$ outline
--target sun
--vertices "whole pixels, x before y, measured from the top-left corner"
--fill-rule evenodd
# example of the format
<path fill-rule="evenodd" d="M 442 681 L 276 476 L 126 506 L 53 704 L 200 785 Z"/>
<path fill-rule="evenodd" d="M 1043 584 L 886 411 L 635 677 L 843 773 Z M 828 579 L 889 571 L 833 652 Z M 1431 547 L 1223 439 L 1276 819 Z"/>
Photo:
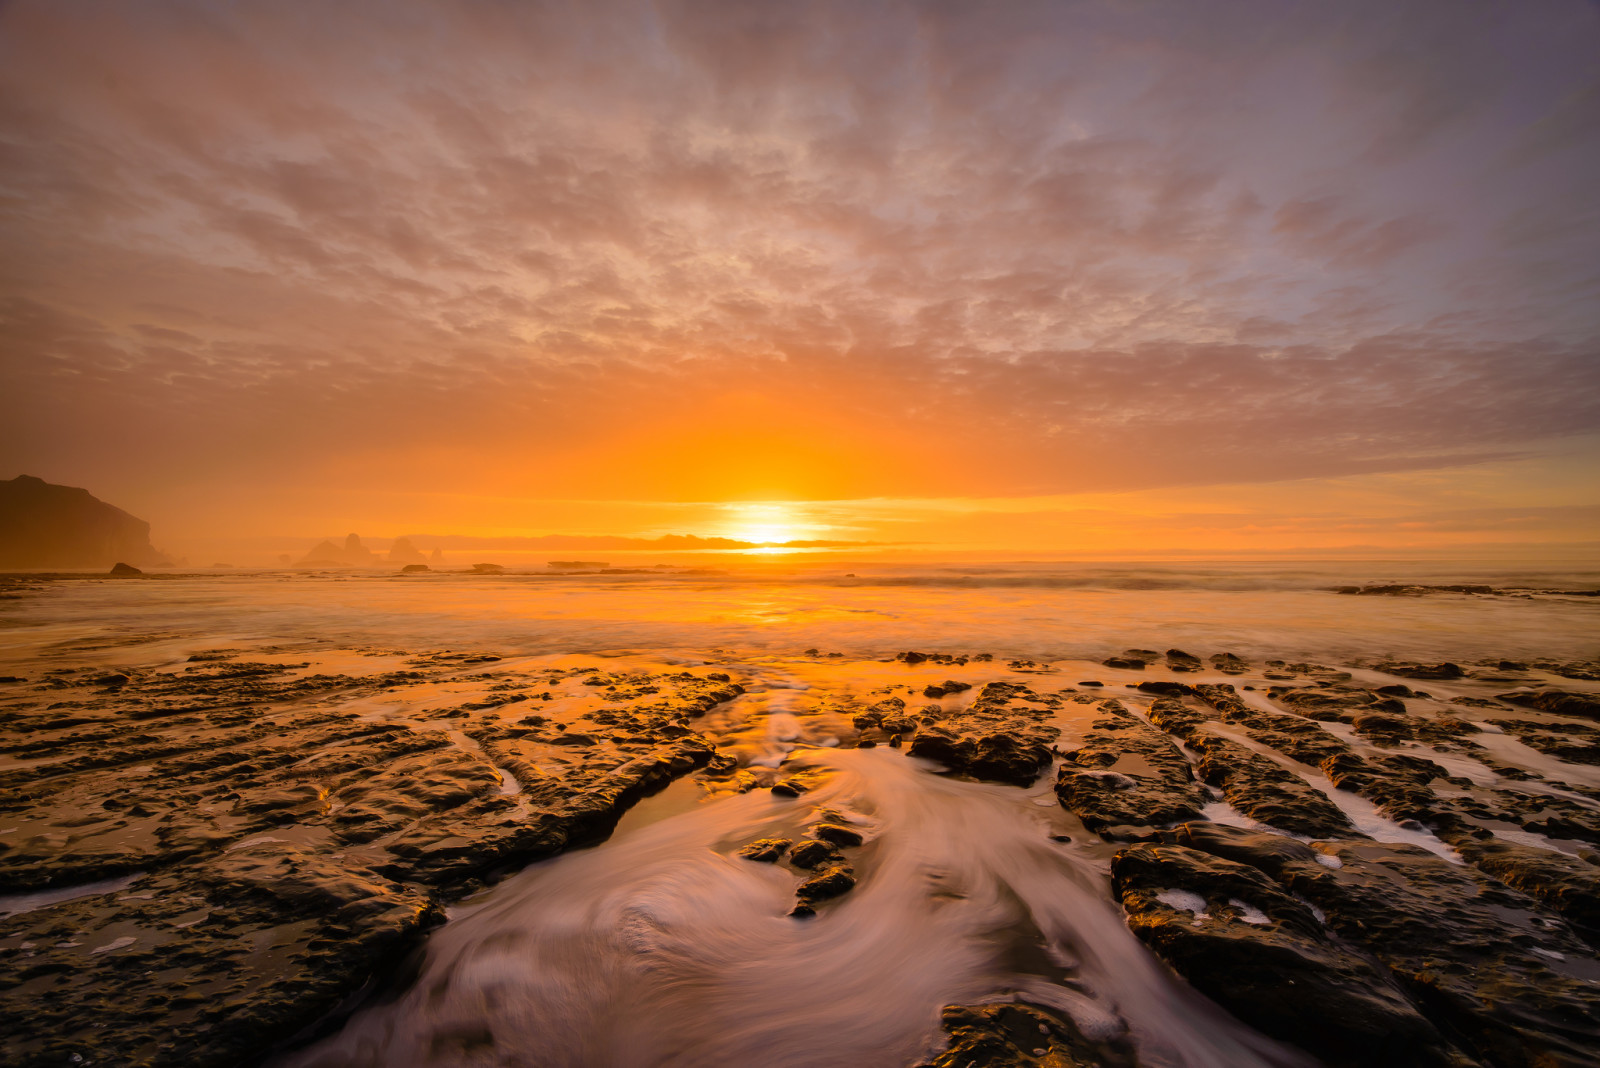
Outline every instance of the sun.
<path fill-rule="evenodd" d="M 759 504 L 746 504 L 734 506 L 735 518 L 728 528 L 727 537 L 763 545 L 773 545 L 795 540 L 801 536 L 796 520 L 791 511 L 782 504 L 763 503 Z"/>

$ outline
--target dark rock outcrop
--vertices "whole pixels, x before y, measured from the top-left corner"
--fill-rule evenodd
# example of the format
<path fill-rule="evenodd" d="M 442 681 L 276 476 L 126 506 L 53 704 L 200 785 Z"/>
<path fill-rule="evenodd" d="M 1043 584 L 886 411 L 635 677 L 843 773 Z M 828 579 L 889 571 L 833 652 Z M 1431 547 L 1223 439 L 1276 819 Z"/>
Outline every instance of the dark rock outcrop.
<path fill-rule="evenodd" d="M 40 684 L 51 708 L 21 689 L 6 694 L 0 812 L 29 830 L 0 840 L 8 894 L 137 877 L 136 894 L 108 885 L 76 901 L 0 919 L 0 942 L 33 947 L 0 955 L 0 1062 L 22 1065 L 66 1064 L 73 1054 L 98 1064 L 227 1065 L 256 1064 L 267 1048 L 318 1019 L 368 979 L 391 968 L 448 903 L 503 872 L 606 835 L 633 801 L 708 762 L 713 748 L 684 724 L 741 693 L 723 674 L 613 673 L 610 688 L 571 697 L 562 722 L 507 711 L 553 684 L 590 677 L 594 668 L 500 671 L 494 654 L 443 652 L 375 675 L 305 674 L 306 663 L 267 663 L 202 655 L 173 673 L 62 669 Z M 362 717 L 362 703 L 418 684 L 479 689 L 478 699 L 425 714 L 455 721 L 457 734 L 405 717 L 383 723 Z M 37 998 L 31 981 L 43 978 L 56 994 Z"/>
<path fill-rule="evenodd" d="M 945 1006 L 940 1023 L 948 1036 L 949 1046 L 931 1065 L 935 1068 L 1135 1068 L 1137 1060 L 1123 1038 L 1101 1042 L 1090 1041 L 1067 1017 L 1031 1005 L 1013 1003 L 972 1006 Z"/>
<path fill-rule="evenodd" d="M 1320 856 L 1309 856 L 1296 844 L 1263 849 L 1263 838 L 1223 827 L 1190 824 L 1174 833 L 1175 842 L 1257 868 L 1289 893 L 1322 911 L 1329 931 L 1378 962 L 1409 1001 L 1466 1055 L 1490 1064 L 1533 1068 L 1597 1064 L 1594 1050 L 1600 1047 L 1600 992 L 1564 962 L 1589 956 L 1589 947 L 1534 899 L 1499 881 L 1415 847 L 1356 841 L 1321 846 Z M 1203 872 L 1184 886 L 1175 865 L 1162 870 L 1177 888 L 1199 893 L 1211 884 Z M 1379 1058 L 1371 1063 L 1411 1063 L 1399 1058 Z"/>
<path fill-rule="evenodd" d="M 1499 700 L 1557 715 L 1600 721 L 1600 695 L 1547 689 L 1530 691 L 1516 691 L 1497 695 Z"/>
<path fill-rule="evenodd" d="M 1105 836 L 1120 836 L 1199 817 L 1205 802 L 1204 793 L 1184 755 L 1161 732 L 1126 713 L 1119 701 L 1108 701 L 1100 707 L 1109 714 L 1098 720 L 1080 747 L 1066 752 L 1054 786 L 1058 799 L 1090 829 Z"/>
<path fill-rule="evenodd" d="M 108 569 L 118 562 L 134 567 L 168 566 L 172 562 L 149 543 L 150 524 L 92 496 L 86 489 L 52 484 L 33 476 L 22 475 L 10 480 L 0 480 L 0 568 L 63 569 Z"/>
<path fill-rule="evenodd" d="M 1122 901 L 1131 930 L 1203 993 L 1263 1033 L 1303 1046 L 1331 1066 L 1363 1066 L 1375 1064 L 1449 1065 L 1444 1039 L 1380 966 L 1331 937 L 1312 911 L 1257 868 L 1181 846 L 1137 847 L 1118 852 L 1112 863 L 1113 888 Z"/>
<path fill-rule="evenodd" d="M 1024 786 L 1032 784 L 1053 759 L 1049 746 L 1059 735 L 1059 729 L 1048 725 L 1053 709 L 1060 704 L 1059 698 L 1039 696 L 1024 685 L 997 682 L 987 684 L 971 707 L 936 722 L 919 727 L 908 749 L 911 755 L 938 761 L 952 770 L 978 778 Z"/>

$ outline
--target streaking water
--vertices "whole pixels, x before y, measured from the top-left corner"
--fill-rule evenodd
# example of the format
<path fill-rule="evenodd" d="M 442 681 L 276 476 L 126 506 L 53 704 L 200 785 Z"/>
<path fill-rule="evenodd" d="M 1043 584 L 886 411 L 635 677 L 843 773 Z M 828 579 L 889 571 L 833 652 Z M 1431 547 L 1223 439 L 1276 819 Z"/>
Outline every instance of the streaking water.
<path fill-rule="evenodd" d="M 1039 808 L 1016 788 L 949 780 L 895 750 L 804 751 L 801 762 L 836 773 L 826 784 L 796 800 L 762 791 L 728 798 L 641 828 L 603 846 L 537 865 L 486 894 L 431 937 L 421 973 L 398 1000 L 359 1013 L 339 1035 L 289 1061 L 296 1068 L 534 1064 L 542 1066 L 822 1066 L 914 1064 L 929 1053 L 942 1004 L 980 1002 L 1007 991 L 1066 1012 L 1091 1036 L 1111 1037 L 1127 1022 L 1145 1065 L 1227 1068 L 1313 1063 L 1241 1026 L 1173 980 L 1127 930 L 1091 862 L 1050 839 Z M 820 807 L 842 814 L 867 835 L 867 845 L 848 851 L 861 879 L 857 888 L 809 920 L 788 917 L 799 878 L 782 867 L 740 859 L 732 853 L 759 836 L 797 836 Z"/>
<path fill-rule="evenodd" d="M 175 653 L 235 638 L 316 638 L 336 647 L 491 648 L 500 653 L 595 653 L 625 650 L 704 657 L 710 651 L 793 653 L 811 647 L 856 656 L 883 656 L 910 648 L 1053 659 L 1098 659 L 1131 646 L 1184 648 L 1202 655 L 1225 649 L 1250 658 L 1584 658 L 1600 653 L 1600 597 L 1498 597 L 1446 594 L 1418 597 L 1352 597 L 1327 592 L 1329 587 L 1376 582 L 1482 583 L 1568 589 L 1600 588 L 1597 572 L 1446 570 L 1354 563 L 1290 568 L 1249 564 L 1123 568 L 1057 566 L 816 569 L 750 567 L 720 575 L 475 575 L 456 572 L 401 576 L 391 571 L 218 573 L 123 582 L 73 580 L 45 584 L 0 609 L 28 626 L 0 629 L 0 656 L 21 656 L 66 641 L 115 643 L 130 636 L 170 638 Z"/>

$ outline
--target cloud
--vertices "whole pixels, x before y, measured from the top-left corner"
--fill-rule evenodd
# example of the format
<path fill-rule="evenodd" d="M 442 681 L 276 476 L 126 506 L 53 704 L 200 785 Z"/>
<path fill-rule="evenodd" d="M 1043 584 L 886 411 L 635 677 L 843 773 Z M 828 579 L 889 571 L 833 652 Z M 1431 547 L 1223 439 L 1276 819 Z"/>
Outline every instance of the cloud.
<path fill-rule="evenodd" d="M 1558 2 L 1464 16 L 1458 3 L 1321 8 L 1242 2 L 1213 5 L 813 3 L 201 5 L 174 1 L 144 5 L 12 3 L 0 11 L 0 216 L 5 452 L 21 469 L 71 471 L 81 480 L 268 478 L 319 484 L 447 478 L 474 489 L 637 499 L 1048 493 L 1418 468 L 1517 455 L 1543 438 L 1593 428 L 1600 413 L 1596 240 L 1587 199 L 1600 168 L 1592 138 L 1594 9 Z"/>

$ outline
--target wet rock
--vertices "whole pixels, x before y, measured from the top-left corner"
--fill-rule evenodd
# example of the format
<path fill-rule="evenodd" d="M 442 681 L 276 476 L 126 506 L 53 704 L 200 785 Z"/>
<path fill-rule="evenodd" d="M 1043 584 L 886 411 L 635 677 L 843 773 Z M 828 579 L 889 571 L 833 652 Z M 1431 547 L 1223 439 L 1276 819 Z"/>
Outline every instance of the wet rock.
<path fill-rule="evenodd" d="M 1600 696 L 1589 694 L 1548 689 L 1532 691 L 1516 691 L 1497 695 L 1499 700 L 1532 708 L 1552 714 L 1600 721 Z"/>
<path fill-rule="evenodd" d="M 1275 877 L 1287 863 L 1315 861 L 1319 854 L 1304 842 L 1276 833 L 1252 831 L 1206 821 L 1197 821 L 1184 824 L 1172 833 L 1171 840 L 1177 844 L 1254 867 Z"/>
<path fill-rule="evenodd" d="M 1343 752 L 1321 761 L 1320 768 L 1336 788 L 1353 792 L 1376 804 L 1389 816 L 1397 821 L 1429 819 L 1435 815 L 1436 797 L 1426 784 L 1434 777 L 1432 773 L 1418 775 L 1414 770 L 1377 760 L 1370 760 L 1353 752 Z"/>
<path fill-rule="evenodd" d="M 898 697 L 890 697 L 872 704 L 864 711 L 853 717 L 853 723 L 859 729 L 864 730 L 883 726 L 885 719 L 897 721 L 904 718 L 906 706 L 904 700 Z"/>
<path fill-rule="evenodd" d="M 1428 594 L 1447 593 L 1482 595 L 1496 595 L 1505 592 L 1490 586 L 1477 584 L 1428 585 L 1423 584 L 1379 584 L 1363 586 L 1345 586 L 1334 588 L 1333 592 L 1346 595 L 1371 596 L 1420 597 Z"/>
<path fill-rule="evenodd" d="M 1123 656 L 1112 656 L 1101 661 L 1102 666 L 1127 670 L 1144 670 L 1146 663 L 1142 658 Z"/>
<path fill-rule="evenodd" d="M 482 674 L 498 657 L 475 653 L 441 653 L 412 658 L 411 669 L 358 676 L 305 673 L 306 664 L 200 656 L 181 671 L 148 673 L 121 689 L 92 688 L 92 673 L 64 675 L 57 709 L 38 708 L 24 695 L 6 696 L 0 811 L 33 831 L 0 839 L 8 887 L 22 890 L 70 886 L 143 871 L 137 887 L 156 899 L 94 898 L 0 920 L 0 933 L 55 946 L 28 935 L 70 919 L 98 939 L 30 960 L 0 951 L 0 1016 L 18 1025 L 0 1029 L 0 1062 L 61 1064 L 72 1051 L 103 1064 L 249 1064 L 274 1043 L 308 1025 L 412 945 L 440 906 L 496 874 L 605 835 L 632 801 L 709 761 L 713 748 L 682 725 L 741 692 L 725 677 L 629 673 L 559 725 L 540 715 L 509 723 L 501 711 L 532 683 L 549 686 L 552 672 Z M 453 719 L 450 734 L 411 720 L 377 722 L 363 718 L 374 704 Z M 59 1000 L 31 996 L 25 974 L 38 964 L 70 977 Z M 404 688 L 436 681 L 472 699 L 434 710 Z M 517 778 L 508 795 L 498 767 Z"/>
<path fill-rule="evenodd" d="M 923 692 L 924 696 L 932 698 L 940 698 L 969 690 L 972 688 L 971 684 L 955 680 L 946 680 L 941 684 L 931 684 L 925 688 Z"/>
<path fill-rule="evenodd" d="M 1557 916 L 1544 910 L 1536 900 L 1478 872 L 1418 848 L 1357 841 L 1322 847 L 1339 862 L 1338 868 L 1292 859 L 1278 866 L 1277 879 L 1283 888 L 1321 909 L 1331 930 L 1374 956 L 1429 1019 L 1486 1063 L 1524 1066 L 1592 1064 L 1600 1041 L 1600 990 L 1566 961 L 1588 957 L 1590 950 Z"/>
<path fill-rule="evenodd" d="M 1298 1044 L 1332 1066 L 1385 1064 L 1450 1065 L 1445 1040 L 1384 970 L 1331 938 L 1311 910 L 1257 868 L 1180 846 L 1140 847 L 1120 851 L 1112 860 L 1112 887 L 1123 903 L 1130 929 L 1198 989 L 1245 1022 L 1278 1039 Z"/>
<path fill-rule="evenodd" d="M 860 846 L 863 841 L 863 835 L 855 829 L 836 823 L 820 823 L 812 828 L 810 833 L 817 839 L 839 846 L 848 847 Z"/>
<path fill-rule="evenodd" d="M 1191 688 L 1185 684 L 1171 681 L 1146 681 L 1138 684 L 1137 689 L 1141 692 L 1170 696 L 1175 696 L 1190 692 Z"/>
<path fill-rule="evenodd" d="M 405 564 L 400 570 L 401 573 L 420 573 L 431 572 L 432 569 L 426 564 L 421 563 Z"/>
<path fill-rule="evenodd" d="M 1378 664 L 1377 669 L 1391 675 L 1415 679 L 1449 680 L 1463 678 L 1466 673 L 1460 665 L 1449 662 L 1434 664 L 1425 664 L 1413 662 L 1396 662 L 1390 661 Z"/>
<path fill-rule="evenodd" d="M 122 562 L 117 562 L 110 570 L 108 574 L 114 577 L 125 577 L 138 576 L 144 573 L 141 569 Z"/>
<path fill-rule="evenodd" d="M 823 864 L 841 863 L 844 859 L 832 843 L 812 839 L 804 839 L 790 851 L 789 862 L 796 867 L 807 870 L 812 870 Z"/>
<path fill-rule="evenodd" d="M 1355 731 L 1382 746 L 1394 746 L 1416 737 L 1412 723 L 1403 717 L 1382 713 L 1369 713 L 1355 716 L 1350 723 Z"/>
<path fill-rule="evenodd" d="M 1209 660 L 1213 668 L 1224 674 L 1243 674 L 1250 668 L 1247 661 L 1231 653 L 1218 653 L 1211 656 Z"/>
<path fill-rule="evenodd" d="M 1150 714 L 1153 723 L 1181 738 L 1188 747 L 1199 755 L 1198 774 L 1206 782 L 1222 789 L 1231 805 L 1253 818 L 1292 833 L 1318 837 L 1352 833 L 1353 829 L 1341 810 L 1294 771 L 1204 727 L 1204 718 L 1196 711 L 1169 697 L 1152 703 Z M 1343 753 L 1348 747 L 1307 721 L 1283 724 L 1296 718 L 1250 708 L 1238 700 L 1230 686 L 1201 686 L 1196 690 L 1229 720 L 1251 724 L 1283 725 L 1297 732 L 1293 735 L 1270 731 L 1250 731 L 1299 754 L 1312 755 L 1328 749 Z M 1325 743 L 1314 739 L 1324 735 Z"/>
<path fill-rule="evenodd" d="M 1600 867 L 1565 854 L 1495 839 L 1482 839 L 1462 836 L 1453 842 L 1459 852 L 1482 870 L 1509 886 L 1527 893 L 1563 916 L 1593 946 L 1600 946 Z"/>
<path fill-rule="evenodd" d="M 1328 688 L 1282 690 L 1275 688 L 1269 696 L 1292 712 L 1312 720 L 1350 723 L 1356 714 L 1375 711 L 1402 714 L 1406 711 L 1403 703 L 1393 698 L 1380 697 L 1365 689 L 1337 686 Z"/>
<path fill-rule="evenodd" d="M 932 1068 L 970 1068 L 975 1065 L 985 1068 L 1133 1068 L 1138 1062 L 1122 1036 L 1103 1042 L 1090 1041 L 1067 1017 L 1030 1005 L 1014 1003 L 973 1006 L 945 1006 L 941 1015 L 941 1025 L 948 1036 L 948 1047 L 932 1064 Z"/>
<path fill-rule="evenodd" d="M 914 756 L 938 761 L 951 770 L 982 779 L 1028 786 L 1053 762 L 1049 746 L 1059 735 L 1059 730 L 1047 723 L 1051 716 L 1050 699 L 1041 698 L 1024 686 L 1001 682 L 987 683 L 973 705 L 934 724 L 921 725 L 907 750 Z"/>
<path fill-rule="evenodd" d="M 771 786 L 771 792 L 777 796 L 794 798 L 810 791 L 825 782 L 828 777 L 827 772 L 814 768 L 802 768 Z"/>
<path fill-rule="evenodd" d="M 778 837 L 758 839 L 738 851 L 736 855 L 743 858 L 766 863 L 774 863 L 782 857 L 792 844 L 792 839 Z"/>
<path fill-rule="evenodd" d="M 1541 752 L 1575 764 L 1600 765 L 1600 728 L 1568 723 L 1530 720 L 1494 719 L 1489 722 L 1512 734 L 1525 744 Z"/>
<path fill-rule="evenodd" d="M 1315 837 L 1328 837 L 1355 833 L 1349 820 L 1340 809 L 1293 771 L 1230 740 L 1202 731 L 1195 731 L 1185 738 L 1186 744 L 1201 755 L 1198 771 L 1203 780 L 1223 790 L 1230 804 L 1252 818 L 1291 833 Z"/>
<path fill-rule="evenodd" d="M 490 563 L 476 563 L 471 566 L 471 571 L 477 574 L 496 575 L 505 573 L 505 568 L 501 565 Z"/>
<path fill-rule="evenodd" d="M 1348 747 L 1344 742 L 1321 728 L 1307 717 L 1256 708 L 1241 701 L 1231 684 L 1197 686 L 1195 691 L 1218 715 L 1223 722 L 1247 727 L 1252 738 L 1271 746 L 1304 763 L 1313 765 L 1328 756 L 1346 751 Z M 1178 733 L 1174 727 L 1163 727 Z"/>
<path fill-rule="evenodd" d="M 1168 738 L 1140 721 L 1125 715 L 1098 721 L 1081 746 L 1065 753 L 1055 786 L 1057 799 L 1091 830 L 1106 836 L 1115 829 L 1120 837 L 1127 837 L 1131 828 L 1158 826 L 1197 818 L 1205 803 L 1204 791 L 1195 780 L 1191 764 Z"/>
<path fill-rule="evenodd" d="M 1203 666 L 1202 662 L 1199 658 L 1176 648 L 1167 650 L 1165 656 L 1167 669 L 1176 672 L 1192 672 L 1201 670 Z"/>
<path fill-rule="evenodd" d="M 847 866 L 835 864 L 827 867 L 802 883 L 797 889 L 796 893 L 799 904 L 813 906 L 822 901 L 838 897 L 854 888 L 856 881 L 853 871 Z"/>

